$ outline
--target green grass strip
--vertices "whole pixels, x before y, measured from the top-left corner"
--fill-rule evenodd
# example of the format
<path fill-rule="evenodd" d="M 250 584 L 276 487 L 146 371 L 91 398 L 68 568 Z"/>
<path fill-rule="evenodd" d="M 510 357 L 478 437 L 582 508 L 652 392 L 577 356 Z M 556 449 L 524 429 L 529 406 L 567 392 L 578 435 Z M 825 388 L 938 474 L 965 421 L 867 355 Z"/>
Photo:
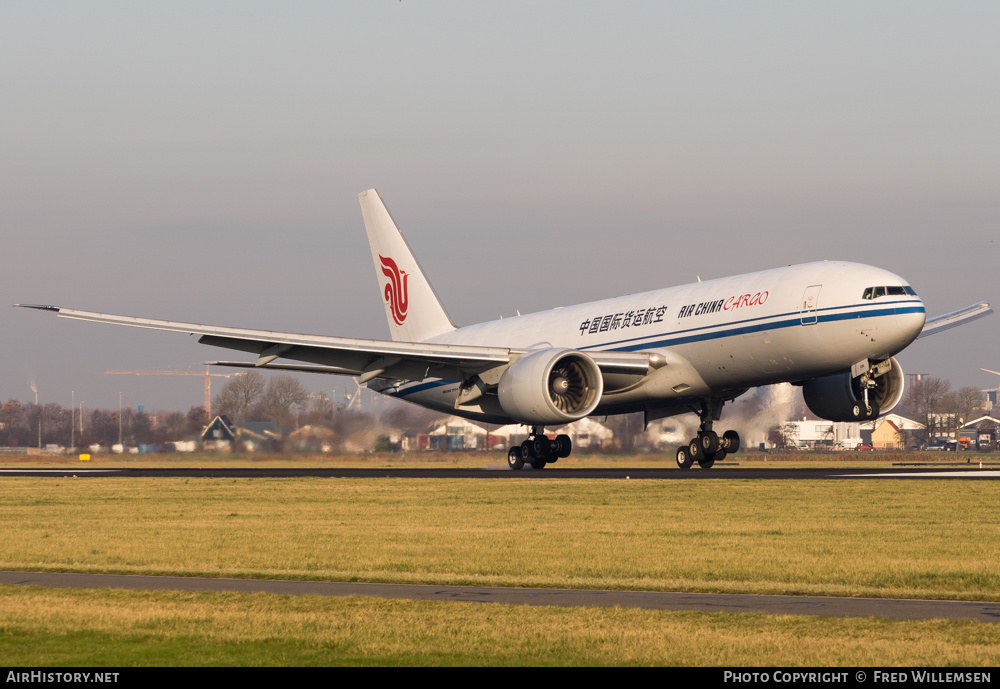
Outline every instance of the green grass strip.
<path fill-rule="evenodd" d="M 630 609 L 528 607 L 493 604 L 402 601 L 373 599 L 203 593 L 79 590 L 0 586 L 0 663 L 7 666 L 116 666 L 537 665 L 908 666 L 996 666 L 1000 660 L 1000 626 L 966 621 L 903 622 L 890 620 L 653 611 Z"/>

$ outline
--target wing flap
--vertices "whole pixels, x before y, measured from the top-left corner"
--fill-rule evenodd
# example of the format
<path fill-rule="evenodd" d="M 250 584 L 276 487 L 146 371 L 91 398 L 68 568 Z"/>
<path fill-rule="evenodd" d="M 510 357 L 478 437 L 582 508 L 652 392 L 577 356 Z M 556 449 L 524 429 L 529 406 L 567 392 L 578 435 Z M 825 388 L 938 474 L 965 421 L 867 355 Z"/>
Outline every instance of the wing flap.
<path fill-rule="evenodd" d="M 339 375 L 357 376 L 360 371 L 330 366 L 299 364 L 269 363 L 264 365 L 259 365 L 254 362 L 222 361 L 210 361 L 204 363 L 209 366 L 216 366 L 240 368 L 259 369 L 290 371 Z"/>

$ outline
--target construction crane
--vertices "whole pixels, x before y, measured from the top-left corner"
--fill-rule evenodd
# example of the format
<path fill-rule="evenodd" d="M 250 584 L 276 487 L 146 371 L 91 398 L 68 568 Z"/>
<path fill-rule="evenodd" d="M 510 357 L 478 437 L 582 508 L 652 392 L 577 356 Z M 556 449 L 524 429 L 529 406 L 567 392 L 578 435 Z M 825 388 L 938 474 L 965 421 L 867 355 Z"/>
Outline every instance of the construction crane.
<path fill-rule="evenodd" d="M 207 365 L 204 374 L 198 372 L 184 371 L 129 370 L 109 370 L 103 373 L 108 374 L 139 375 L 171 375 L 194 376 L 204 376 L 204 407 L 207 419 L 211 422 L 211 377 L 218 377 L 229 378 L 234 376 L 247 375 L 243 372 L 237 373 L 211 373 L 209 365 Z"/>

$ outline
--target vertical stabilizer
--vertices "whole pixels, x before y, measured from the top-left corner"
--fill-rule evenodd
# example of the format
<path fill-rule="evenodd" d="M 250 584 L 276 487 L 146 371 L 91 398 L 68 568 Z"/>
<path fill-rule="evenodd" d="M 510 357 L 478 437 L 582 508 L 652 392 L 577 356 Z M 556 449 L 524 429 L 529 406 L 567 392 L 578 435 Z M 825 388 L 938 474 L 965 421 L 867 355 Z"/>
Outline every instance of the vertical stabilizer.
<path fill-rule="evenodd" d="M 446 312 L 376 190 L 372 189 L 358 194 L 381 294 L 384 301 L 387 319 L 392 339 L 398 341 L 420 342 L 455 329 L 454 325 Z"/>

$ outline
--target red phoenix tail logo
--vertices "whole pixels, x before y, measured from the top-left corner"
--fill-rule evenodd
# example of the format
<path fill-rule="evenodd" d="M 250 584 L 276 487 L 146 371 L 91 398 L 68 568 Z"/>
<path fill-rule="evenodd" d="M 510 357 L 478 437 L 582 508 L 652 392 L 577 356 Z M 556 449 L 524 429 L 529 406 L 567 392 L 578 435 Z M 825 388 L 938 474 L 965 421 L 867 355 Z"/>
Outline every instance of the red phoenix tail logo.
<path fill-rule="evenodd" d="M 384 296 L 390 307 L 393 319 L 397 325 L 402 325 L 406 318 L 408 306 L 407 281 L 408 276 L 405 272 L 400 270 L 394 260 L 379 255 L 382 273 L 387 276 L 388 280 L 385 287 Z"/>

